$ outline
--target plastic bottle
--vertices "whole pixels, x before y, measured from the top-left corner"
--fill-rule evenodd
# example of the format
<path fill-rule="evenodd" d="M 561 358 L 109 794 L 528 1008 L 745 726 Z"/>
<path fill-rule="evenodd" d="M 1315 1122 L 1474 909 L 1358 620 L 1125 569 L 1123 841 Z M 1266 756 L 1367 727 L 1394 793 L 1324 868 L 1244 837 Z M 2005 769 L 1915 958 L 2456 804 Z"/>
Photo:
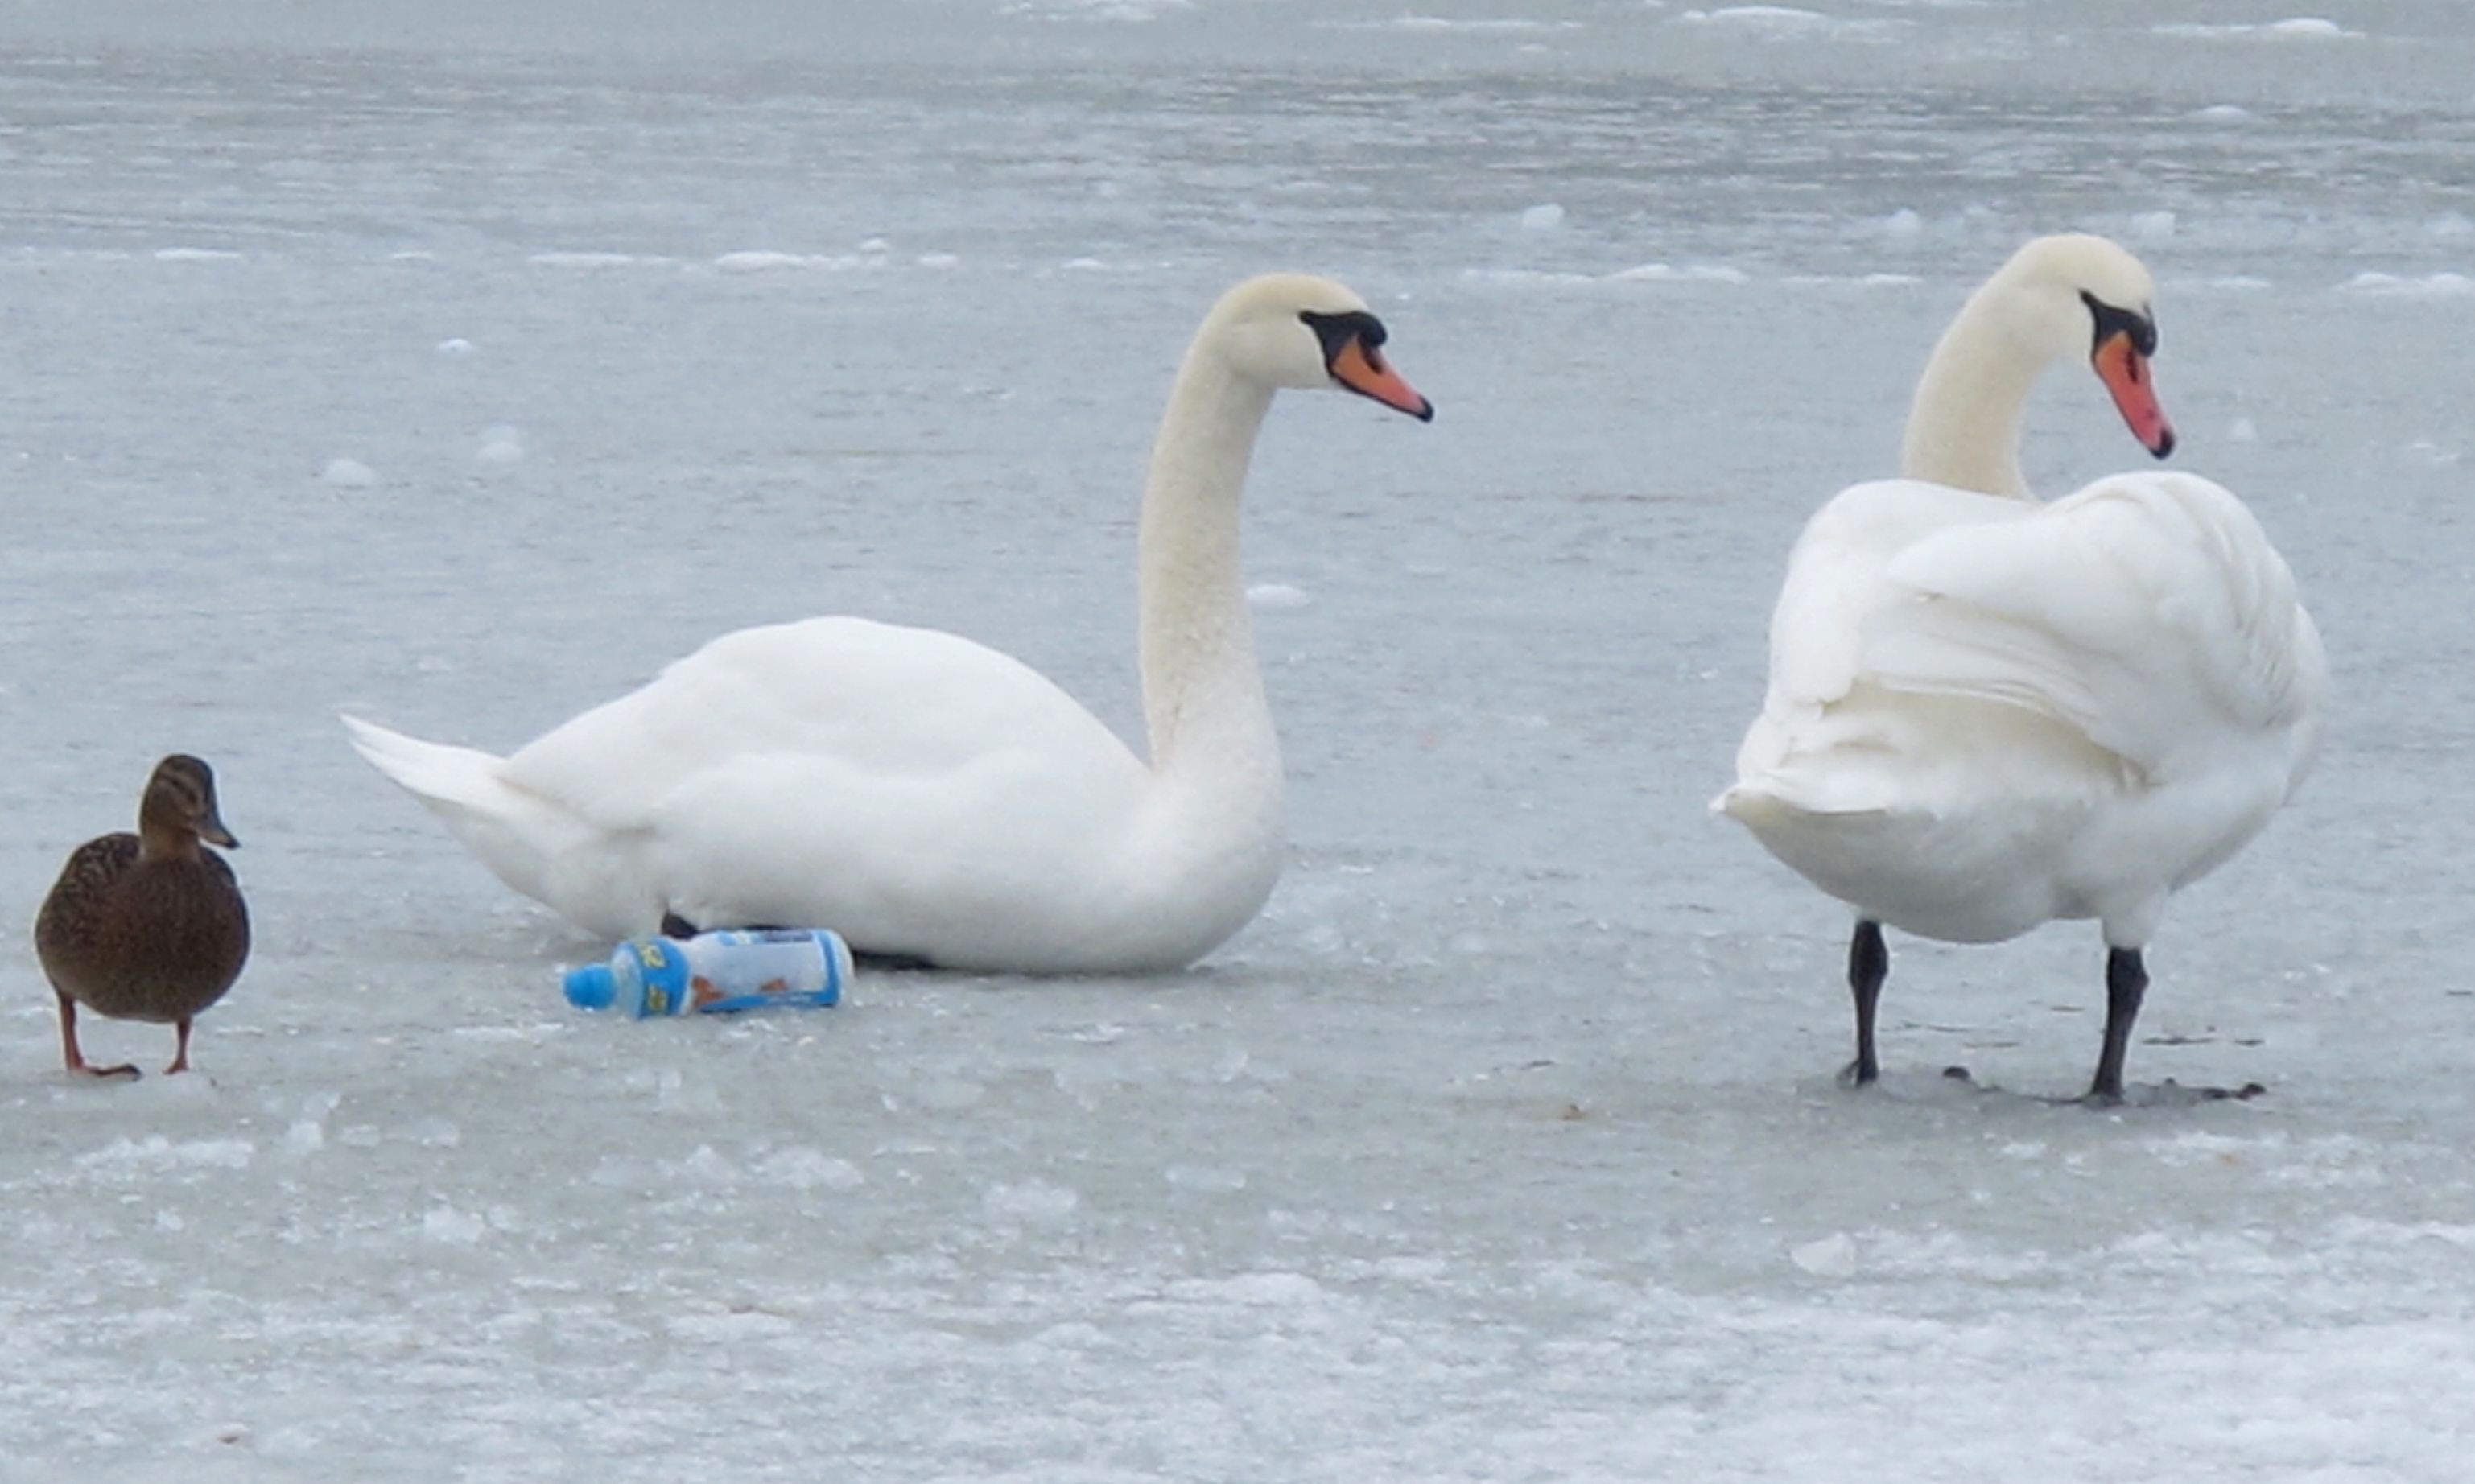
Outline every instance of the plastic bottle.
<path fill-rule="evenodd" d="M 696 1011 L 723 1012 L 781 1005 L 836 1006 L 854 969 L 850 948 L 838 935 L 823 929 L 715 930 L 686 939 L 653 936 L 621 943 L 607 963 L 589 963 L 564 971 L 564 991 L 570 1003 L 587 1010 L 613 1009 L 636 1018 Z"/>

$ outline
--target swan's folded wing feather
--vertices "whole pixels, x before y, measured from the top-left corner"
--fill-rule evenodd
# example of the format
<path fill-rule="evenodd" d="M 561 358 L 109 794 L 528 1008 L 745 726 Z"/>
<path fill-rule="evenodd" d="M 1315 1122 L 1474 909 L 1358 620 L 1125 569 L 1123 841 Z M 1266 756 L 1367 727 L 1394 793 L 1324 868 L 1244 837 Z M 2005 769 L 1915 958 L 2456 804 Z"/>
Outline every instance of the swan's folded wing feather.
<path fill-rule="evenodd" d="M 772 756 L 827 759 L 844 777 L 913 781 L 962 772 L 992 749 L 1021 750 L 1138 770 L 1141 766 L 1115 734 L 1046 678 L 1009 656 L 944 632 L 833 618 L 737 631 L 671 665 L 649 685 L 582 714 L 516 753 L 505 765 L 509 780 L 551 796 L 608 829 L 643 828 L 682 787 L 713 788 L 713 773 Z"/>
<path fill-rule="evenodd" d="M 1864 671 L 1863 627 L 1868 616 L 1892 598 L 1885 569 L 1898 554 L 1936 531 L 2015 521 L 2029 509 L 2017 500 L 1910 479 L 1886 479 L 1851 485 L 1816 511 L 1795 544 L 1772 620 L 1768 709 L 1776 713 L 1829 704 L 1846 696 Z"/>
<path fill-rule="evenodd" d="M 1994 699 L 2054 717 L 2151 775 L 2171 773 L 2191 749 L 2217 749 L 2229 735 L 2291 728 L 2313 708 L 2323 669 L 2317 637 L 2296 600 L 2291 573 L 2248 511 L 2222 488 L 2191 474 L 2156 474 L 2111 477 L 2016 522 L 1954 527 L 1922 541 L 1893 558 L 1884 574 L 1891 594 L 1865 620 L 1864 664 L 1875 679 L 1891 688 Z"/>

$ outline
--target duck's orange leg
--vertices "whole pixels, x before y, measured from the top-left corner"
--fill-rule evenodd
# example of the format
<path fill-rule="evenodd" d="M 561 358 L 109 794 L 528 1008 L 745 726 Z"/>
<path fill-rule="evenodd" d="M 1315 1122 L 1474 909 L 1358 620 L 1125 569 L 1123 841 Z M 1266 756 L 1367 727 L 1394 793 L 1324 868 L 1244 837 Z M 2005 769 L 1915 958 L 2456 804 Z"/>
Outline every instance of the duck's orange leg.
<path fill-rule="evenodd" d="M 69 1072 L 98 1077 L 138 1077 L 139 1068 L 130 1063 L 107 1067 L 97 1067 L 86 1062 L 82 1054 L 77 1035 L 75 1002 L 68 994 L 55 990 L 59 1006 L 64 1065 Z"/>

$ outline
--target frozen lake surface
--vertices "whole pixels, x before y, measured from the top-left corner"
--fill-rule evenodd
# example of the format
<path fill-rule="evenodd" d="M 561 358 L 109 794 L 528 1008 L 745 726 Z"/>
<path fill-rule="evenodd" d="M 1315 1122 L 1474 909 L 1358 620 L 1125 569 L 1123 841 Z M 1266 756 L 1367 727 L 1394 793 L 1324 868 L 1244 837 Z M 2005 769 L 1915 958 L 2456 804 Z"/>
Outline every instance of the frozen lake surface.
<path fill-rule="evenodd" d="M 39 0 L 0 20 L 0 486 L 5 486 L 0 1052 L 0 1479 L 1703 1480 L 2459 1480 L 2475 1447 L 2475 1015 L 2466 348 L 2475 319 L 2475 25 L 2455 3 L 1867 3 L 1765 7 L 1456 0 L 886 0 L 838 7 L 343 6 Z M 604 950 L 503 888 L 347 747 L 336 712 L 504 751 L 731 627 L 836 610 L 949 628 L 1008 647 L 1131 731 L 1134 499 L 1168 371 L 1226 283 L 1274 266 L 1333 273 L 1375 303 L 1432 427 L 1336 396 L 1285 399 L 1254 467 L 1247 563 L 1291 781 L 1291 863 L 1263 917 L 1190 972 L 1131 981 L 870 974 L 839 1010 L 637 1026 L 569 1012 L 552 971 Z M 2025 236 L 2069 227 L 2119 236 L 2158 272 L 2162 388 L 2188 467 L 2242 493 L 2294 565 L 2337 673 L 2325 759 L 2295 807 L 2169 913 L 2131 1079 L 2267 1085 L 2254 1102 L 2077 1108 L 2103 1014 L 2095 931 L 2067 924 L 1996 949 L 1894 941 L 1879 1090 L 1845 1094 L 1844 913 L 1704 810 L 1760 697 L 1767 606 L 1802 517 L 1844 483 L 1890 472 L 1911 378 L 1961 296 Z M 255 962 L 197 1034 L 198 1077 L 72 1085 L 23 926 L 75 843 L 128 823 L 148 766 L 174 748 L 213 761 L 259 929 Z M 2049 494 L 2144 459 L 2089 377 L 2065 368 L 2032 409 L 2027 468 Z M 168 1032 L 94 1023 L 91 1053 L 160 1062 Z"/>

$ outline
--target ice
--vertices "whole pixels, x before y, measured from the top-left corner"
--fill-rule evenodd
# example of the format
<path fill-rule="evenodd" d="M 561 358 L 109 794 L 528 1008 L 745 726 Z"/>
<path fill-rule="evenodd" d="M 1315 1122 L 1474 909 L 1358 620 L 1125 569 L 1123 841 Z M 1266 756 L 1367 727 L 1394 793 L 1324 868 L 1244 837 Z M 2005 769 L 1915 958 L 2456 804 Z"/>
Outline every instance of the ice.
<path fill-rule="evenodd" d="M 1195 0 L 1002 0 L 997 10 L 1000 14 L 1036 17 L 1041 19 L 1107 22 L 1140 22 L 1152 20 L 1164 12 L 1190 8 Z"/>
<path fill-rule="evenodd" d="M 1814 4 L 1791 8 L 1283 0 L 281 6 L 92 0 L 1 18 L 0 299 L 7 353 L 2 956 L 0 1479 L 1711 1480 L 2456 1480 L 2475 1441 L 2475 1097 L 2465 1075 L 2470 954 L 2466 462 L 2468 29 L 2449 8 L 2366 0 L 2290 36 L 2271 6 Z M 634 1024 L 568 1012 L 553 970 L 608 951 L 507 892 L 349 750 L 338 710 L 505 749 L 733 627 L 828 611 L 946 627 L 1015 651 L 1134 735 L 1134 509 L 1165 382 L 1204 306 L 1235 278 L 1273 266 L 1330 271 L 1370 298 L 1433 426 L 1340 396 L 1284 395 L 1256 456 L 1245 520 L 1248 593 L 1289 776 L 1290 860 L 1264 915 L 1189 972 L 1108 982 L 864 971 L 839 1009 Z M 2076 1108 L 2102 1022 L 2101 945 L 2082 927 L 1975 950 L 1895 939 L 1875 1093 L 1846 1092 L 1845 916 L 1703 810 L 1762 692 L 1762 622 L 1797 525 L 1832 490 L 1890 470 L 1914 374 L 1960 297 L 2026 234 L 2076 225 L 2133 239 L 2159 275 L 2160 392 L 2188 442 L 2172 460 L 2243 494 L 2288 555 L 2328 638 L 2339 697 L 2321 767 L 2264 838 L 2169 909 L 2123 1109 Z M 255 961 L 170 1079 L 166 1028 L 86 1020 L 94 1055 L 149 1068 L 134 1084 L 70 1082 L 25 925 L 69 848 L 130 818 L 132 782 L 176 746 L 214 762 L 259 932 Z M 2027 469 L 2048 492 L 2145 461 L 2084 370 L 2060 368 L 2029 409 Z M 2244 1104 L 2155 1096 L 2166 1080 L 2269 1088 Z"/>
<path fill-rule="evenodd" d="M 1765 30 L 1790 31 L 1827 28 L 1834 18 L 1818 12 L 1789 7 L 1757 5 L 1722 8 L 1710 11 L 1689 10 L 1680 13 L 1679 19 L 1692 22 L 1737 25 Z"/>
<path fill-rule="evenodd" d="M 751 274 L 781 270 L 845 270 L 869 266 L 876 259 L 858 255 L 837 255 L 795 254 L 766 251 L 740 251 L 723 255 L 715 259 L 713 267 L 722 272 Z"/>
<path fill-rule="evenodd" d="M 2273 36 L 2297 38 L 2330 38 L 2360 37 L 2364 33 L 2348 31 L 2337 21 L 2318 17 L 2295 17 L 2270 23 L 2262 29 Z"/>
<path fill-rule="evenodd" d="M 533 254 L 529 260 L 537 265 L 556 268 L 588 269 L 623 268 L 662 264 L 666 259 L 619 252 L 552 251 Z"/>
<path fill-rule="evenodd" d="M 2245 38 L 2315 41 L 2338 39 L 2361 39 L 2365 34 L 2348 29 L 2334 20 L 2318 17 L 2295 17 L 2271 22 L 2212 23 L 2180 22 L 2161 23 L 2154 28 L 2160 35 L 2210 38 Z"/>
<path fill-rule="evenodd" d="M 1789 1254 L 1795 1265 L 1806 1273 L 1822 1277 L 1846 1277 L 1856 1274 L 1859 1264 L 1859 1254 L 1856 1242 L 1848 1232 L 1837 1232 L 1792 1248 Z"/>
<path fill-rule="evenodd" d="M 1694 264 L 1679 268 L 1663 262 L 1637 265 L 1611 275 L 1615 280 L 1629 281 L 1718 283 L 1723 284 L 1741 284 L 1751 281 L 1745 271 L 1722 264 Z"/>
<path fill-rule="evenodd" d="M 423 1237 L 430 1241 L 468 1247 L 489 1236 L 490 1225 L 486 1218 L 477 1213 L 461 1211 L 451 1205 L 441 1205 L 425 1213 L 420 1223 Z"/>
<path fill-rule="evenodd" d="M 2475 280 L 2457 272 L 2438 272 L 2418 276 L 2365 271 L 2340 285 L 2341 291 L 2357 293 L 2412 296 L 2460 297 L 2475 294 Z"/>
<path fill-rule="evenodd" d="M 1755 5 L 1682 11 L 1677 17 L 1679 23 L 1725 28 L 1770 39 L 1786 39 L 1817 36 L 1881 41 L 1894 38 L 1903 32 L 1906 25 L 1898 19 L 1850 17 L 1793 7 Z"/>
<path fill-rule="evenodd" d="M 1366 29 L 1383 28 L 1413 33 L 1479 35 L 1518 34 L 1541 31 L 1555 27 L 1577 28 L 1581 23 L 1570 21 L 1561 22 L 1511 17 L 1453 17 L 1428 14 L 1401 13 L 1375 20 L 1353 19 L 1330 23 L 1337 29 Z"/>
<path fill-rule="evenodd" d="M 500 424 L 484 428 L 475 456 L 484 464 L 506 465 L 521 462 L 526 454 L 520 430 L 509 425 Z"/>
<path fill-rule="evenodd" d="M 2129 220 L 2127 236 L 2143 245 L 2163 243 L 2171 239 L 2178 231 L 2179 220 L 2175 212 L 2168 209 L 2137 213 Z"/>

